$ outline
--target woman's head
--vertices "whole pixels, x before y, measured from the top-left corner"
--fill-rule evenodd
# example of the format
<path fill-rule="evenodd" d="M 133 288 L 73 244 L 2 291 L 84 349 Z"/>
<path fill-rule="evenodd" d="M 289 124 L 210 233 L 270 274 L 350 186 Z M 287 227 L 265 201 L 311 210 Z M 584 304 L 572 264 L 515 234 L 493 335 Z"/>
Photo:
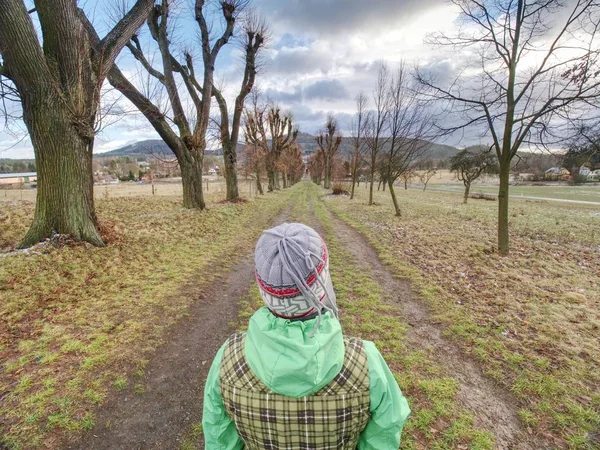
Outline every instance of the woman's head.
<path fill-rule="evenodd" d="M 264 231 L 257 243 L 255 253 L 256 277 L 265 305 L 278 317 L 295 320 L 302 320 L 320 315 L 323 309 L 328 310 L 337 316 L 336 300 L 329 273 L 329 255 L 324 241 L 316 231 L 305 225 L 298 223 L 285 223 L 274 228 Z"/>

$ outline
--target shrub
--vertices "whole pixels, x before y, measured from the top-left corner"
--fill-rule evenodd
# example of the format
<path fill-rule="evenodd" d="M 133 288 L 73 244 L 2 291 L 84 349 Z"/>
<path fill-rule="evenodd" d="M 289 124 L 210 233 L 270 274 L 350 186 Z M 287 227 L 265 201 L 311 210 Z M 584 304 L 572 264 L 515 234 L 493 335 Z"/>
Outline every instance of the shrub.
<path fill-rule="evenodd" d="M 333 186 L 333 195 L 349 195 L 349 193 L 348 191 L 344 189 L 343 185 L 340 183 L 335 183 Z"/>
<path fill-rule="evenodd" d="M 471 194 L 469 197 L 473 199 L 479 199 L 491 201 L 496 201 L 497 198 L 493 195 L 481 193 L 473 193 L 475 194 Z"/>

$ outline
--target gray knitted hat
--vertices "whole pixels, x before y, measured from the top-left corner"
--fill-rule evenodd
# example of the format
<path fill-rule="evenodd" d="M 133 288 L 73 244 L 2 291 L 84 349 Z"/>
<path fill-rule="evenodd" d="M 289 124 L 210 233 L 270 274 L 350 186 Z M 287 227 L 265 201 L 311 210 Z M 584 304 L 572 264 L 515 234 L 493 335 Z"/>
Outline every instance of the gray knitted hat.
<path fill-rule="evenodd" d="M 318 233 L 308 226 L 298 223 L 285 223 L 274 228 L 264 231 L 257 243 L 255 253 L 256 278 L 265 304 L 276 316 L 289 319 L 299 319 L 320 316 L 323 309 L 331 311 L 337 317 L 336 299 L 329 274 L 329 257 L 326 245 Z"/>

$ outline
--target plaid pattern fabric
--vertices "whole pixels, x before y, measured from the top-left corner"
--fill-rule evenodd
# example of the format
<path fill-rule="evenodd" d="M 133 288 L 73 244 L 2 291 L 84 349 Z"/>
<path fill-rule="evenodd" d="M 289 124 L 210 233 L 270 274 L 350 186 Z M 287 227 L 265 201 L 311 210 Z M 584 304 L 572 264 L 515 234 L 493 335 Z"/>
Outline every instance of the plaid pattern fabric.
<path fill-rule="evenodd" d="M 300 398 L 287 397 L 273 392 L 255 375 L 247 363 L 244 354 L 245 333 L 236 333 L 230 338 L 222 359 L 220 371 L 220 390 L 226 412 L 234 422 L 238 432 L 248 450 L 323 450 L 328 449 L 355 450 L 360 434 L 370 420 L 370 404 L 368 363 L 362 340 L 354 338 L 345 339 L 345 359 L 341 371 L 329 384 L 313 395 Z"/>

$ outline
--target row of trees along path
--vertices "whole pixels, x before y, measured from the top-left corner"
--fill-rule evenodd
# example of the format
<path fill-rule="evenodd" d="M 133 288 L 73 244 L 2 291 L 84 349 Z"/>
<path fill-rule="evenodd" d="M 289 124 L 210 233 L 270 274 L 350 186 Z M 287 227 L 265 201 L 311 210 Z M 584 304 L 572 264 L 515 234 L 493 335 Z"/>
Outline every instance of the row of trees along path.
<path fill-rule="evenodd" d="M 237 146 L 245 99 L 254 86 L 257 70 L 257 55 L 264 46 L 267 30 L 264 22 L 250 14 L 240 19 L 250 0 L 223 0 L 219 5 L 223 28 L 221 35 L 215 38 L 210 32 L 217 28 L 206 16 L 209 5 L 203 0 L 194 0 L 193 15 L 199 28 L 203 68 L 201 78 L 197 77 L 192 52 L 185 51 L 181 62 L 174 55 L 169 16 L 173 8 L 170 0 L 137 0 L 102 40 L 84 12 L 74 0 L 34 1 L 35 8 L 28 10 L 23 0 L 5 0 L 0 7 L 0 81 L 10 89 L 11 97 L 22 104 L 23 115 L 34 149 L 39 177 L 34 222 L 22 242 L 21 247 L 31 246 L 57 232 L 98 245 L 103 245 L 98 229 L 93 196 L 92 158 L 103 84 L 106 79 L 135 105 L 173 152 L 181 168 L 183 183 L 183 202 L 185 207 L 203 209 L 202 166 L 209 124 L 212 98 L 216 99 L 220 111 L 219 136 L 223 147 L 228 201 L 239 199 L 237 179 Z M 231 120 L 226 100 L 214 82 L 214 72 L 219 52 L 233 38 L 235 27 L 241 27 L 245 53 L 244 75 L 233 109 Z M 134 85 L 116 66 L 115 59 L 126 46 L 133 56 L 167 94 L 169 117 L 158 103 L 143 93 L 153 90 L 149 84 L 142 89 Z M 137 33 L 144 22 L 159 51 L 162 68 L 157 70 L 144 53 Z M 183 99 L 189 97 L 193 105 L 192 112 L 187 114 Z M 35 13 L 40 23 L 39 36 L 32 17 Z M 184 82 L 179 85 L 176 75 Z"/>
<path fill-rule="evenodd" d="M 117 56 L 148 16 L 155 0 L 138 0 L 102 39 L 93 39 L 85 14 L 73 0 L 36 1 L 34 10 L 28 10 L 22 0 L 3 0 L 0 9 L 0 51 L 3 61 L 0 67 L 0 75 L 11 80 L 19 94 L 24 120 L 35 151 L 36 167 L 39 175 L 37 199 L 34 220 L 21 245 L 29 246 L 57 232 L 98 245 L 103 244 L 97 228 L 93 196 L 92 158 L 96 118 L 100 100 L 101 87 Z M 38 32 L 31 18 L 37 12 L 43 44 L 39 41 Z"/>

